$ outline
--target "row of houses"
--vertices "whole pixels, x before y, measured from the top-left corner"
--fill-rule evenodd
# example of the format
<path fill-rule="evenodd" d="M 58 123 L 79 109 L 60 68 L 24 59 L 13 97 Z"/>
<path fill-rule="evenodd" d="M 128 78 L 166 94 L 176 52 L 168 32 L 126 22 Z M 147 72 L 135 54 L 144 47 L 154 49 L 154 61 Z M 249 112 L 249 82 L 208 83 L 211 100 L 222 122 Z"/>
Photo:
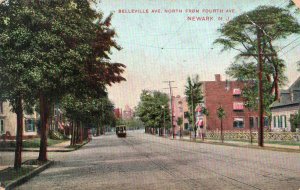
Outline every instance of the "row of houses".
<path fill-rule="evenodd" d="M 219 130 L 220 126 L 220 120 L 217 115 L 217 110 L 221 105 L 226 114 L 223 122 L 224 130 L 248 130 L 250 129 L 257 130 L 259 122 L 258 112 L 244 107 L 245 103 L 242 97 L 242 93 L 244 86 L 244 82 L 240 81 L 234 81 L 222 80 L 221 75 L 216 73 L 214 81 L 202 81 L 202 90 L 204 98 L 203 106 L 205 106 L 209 113 L 209 116 L 201 115 L 201 120 L 203 120 L 204 128 L 207 130 Z M 291 131 L 291 119 L 298 111 L 300 107 L 300 77 L 286 90 L 280 90 L 280 99 L 271 105 L 272 121 L 267 117 L 264 118 L 264 128 L 273 131 Z M 173 114 L 175 130 L 179 132 L 181 126 L 184 130 L 188 130 L 190 125 L 188 119 L 187 120 L 188 105 L 185 97 L 177 96 L 173 98 L 173 106 L 174 112 Z M 179 117 L 183 118 L 183 125 L 178 127 L 177 121 Z"/>

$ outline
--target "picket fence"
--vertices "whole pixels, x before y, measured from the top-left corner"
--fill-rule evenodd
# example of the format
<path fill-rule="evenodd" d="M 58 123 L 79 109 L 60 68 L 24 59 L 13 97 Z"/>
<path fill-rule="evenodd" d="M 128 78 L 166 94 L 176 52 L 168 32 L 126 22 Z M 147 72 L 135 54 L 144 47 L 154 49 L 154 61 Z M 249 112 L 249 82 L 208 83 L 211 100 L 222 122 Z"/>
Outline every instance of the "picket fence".
<path fill-rule="evenodd" d="M 299 142 L 300 140 L 300 132 L 264 132 L 264 140 L 267 141 L 286 141 Z M 226 140 L 241 140 L 250 141 L 250 137 L 252 136 L 252 139 L 256 140 L 258 137 L 258 132 L 256 131 L 251 132 L 249 131 L 226 131 L 224 132 L 223 132 L 225 141 Z M 220 139 L 221 133 L 220 131 L 206 131 L 206 138 L 209 139 Z"/>

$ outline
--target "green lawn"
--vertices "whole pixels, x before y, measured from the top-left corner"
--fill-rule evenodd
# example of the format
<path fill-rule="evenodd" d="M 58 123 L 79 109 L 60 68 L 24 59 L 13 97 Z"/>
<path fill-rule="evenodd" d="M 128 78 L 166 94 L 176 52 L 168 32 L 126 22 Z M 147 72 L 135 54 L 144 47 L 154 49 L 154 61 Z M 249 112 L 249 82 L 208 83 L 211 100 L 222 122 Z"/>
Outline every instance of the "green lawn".
<path fill-rule="evenodd" d="M 40 145 L 40 139 L 38 138 L 34 138 L 36 139 L 31 139 L 24 141 L 23 142 L 23 147 L 26 148 L 38 148 Z M 48 138 L 47 142 L 48 146 L 50 146 L 60 143 L 64 142 L 66 140 L 56 140 L 50 139 Z"/>
<path fill-rule="evenodd" d="M 39 148 L 40 144 L 40 138 L 35 138 L 33 139 L 28 139 L 23 141 L 23 148 Z M 55 140 L 47 138 L 49 139 L 47 140 L 48 146 L 50 146 L 67 141 L 65 140 Z M 4 142 L 1 142 L 0 145 L 1 143 L 0 147 L 15 147 L 15 141 L 11 141 L 13 142 L 6 142 L 4 145 Z"/>
<path fill-rule="evenodd" d="M 16 171 L 13 167 L 12 169 L 11 167 L 4 170 L 1 170 L 0 173 L 1 184 L 5 186 L 6 186 L 13 181 L 14 181 L 19 178 L 23 176 L 24 176 L 36 168 L 32 166 L 25 166 L 27 167 L 23 167 L 17 170 Z"/>

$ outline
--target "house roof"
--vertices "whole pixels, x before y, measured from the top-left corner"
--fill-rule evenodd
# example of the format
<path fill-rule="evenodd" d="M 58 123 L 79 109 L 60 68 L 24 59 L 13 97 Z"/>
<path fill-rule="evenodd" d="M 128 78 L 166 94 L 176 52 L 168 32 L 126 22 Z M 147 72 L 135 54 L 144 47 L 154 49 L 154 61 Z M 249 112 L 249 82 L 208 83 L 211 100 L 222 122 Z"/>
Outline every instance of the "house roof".
<path fill-rule="evenodd" d="M 279 102 L 278 100 L 272 103 L 270 107 L 271 109 L 274 108 L 290 106 L 296 105 L 300 105 L 300 77 L 298 77 L 298 79 L 286 90 L 280 90 L 280 98 Z"/>

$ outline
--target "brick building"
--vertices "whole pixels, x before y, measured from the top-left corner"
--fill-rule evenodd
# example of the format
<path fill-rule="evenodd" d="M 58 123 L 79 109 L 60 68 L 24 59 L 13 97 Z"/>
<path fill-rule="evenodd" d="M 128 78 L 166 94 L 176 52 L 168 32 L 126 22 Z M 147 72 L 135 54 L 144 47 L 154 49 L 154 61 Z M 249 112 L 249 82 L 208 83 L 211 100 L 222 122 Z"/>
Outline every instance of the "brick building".
<path fill-rule="evenodd" d="M 124 120 L 128 120 L 133 119 L 134 114 L 133 109 L 132 109 L 127 105 L 126 104 L 124 111 L 123 109 L 123 113 L 122 117 Z"/>
<path fill-rule="evenodd" d="M 121 119 L 122 117 L 122 109 L 118 108 L 117 108 L 115 109 L 114 110 L 114 114 L 116 118 L 117 119 Z"/>
<path fill-rule="evenodd" d="M 223 121 L 223 126 L 224 130 L 249 130 L 250 128 L 257 129 L 258 123 L 258 113 L 256 112 L 250 111 L 244 106 L 244 102 L 242 96 L 242 90 L 244 86 L 243 82 L 239 81 L 222 81 L 220 74 L 215 74 L 215 81 L 204 81 L 202 86 L 202 90 L 204 97 L 204 104 L 207 109 L 209 113 L 209 116 L 205 116 L 204 121 L 205 119 L 204 127 L 208 130 L 220 130 L 220 121 L 217 115 L 217 107 L 222 106 L 225 111 L 226 115 Z M 267 118 L 265 118 L 265 126 L 267 126 Z"/>

